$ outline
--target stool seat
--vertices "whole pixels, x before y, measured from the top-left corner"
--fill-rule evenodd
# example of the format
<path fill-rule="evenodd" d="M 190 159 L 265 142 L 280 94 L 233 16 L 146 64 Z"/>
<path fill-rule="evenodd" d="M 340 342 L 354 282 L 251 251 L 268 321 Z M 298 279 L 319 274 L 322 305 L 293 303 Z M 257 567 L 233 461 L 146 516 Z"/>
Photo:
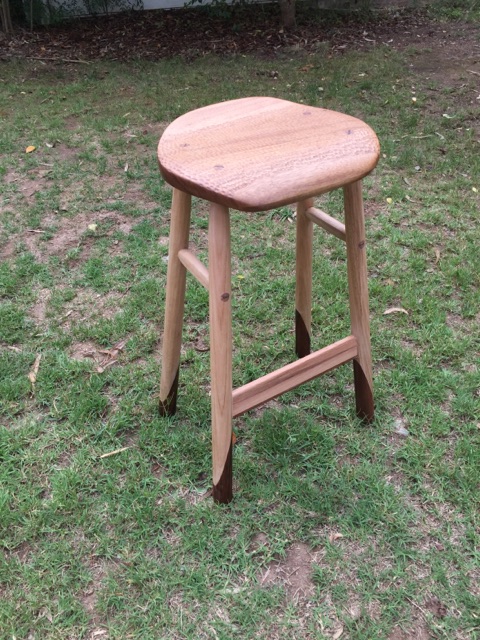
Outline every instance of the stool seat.
<path fill-rule="evenodd" d="M 182 191 L 218 204 L 244 211 L 262 211 L 309 198 L 361 179 L 376 166 L 379 156 L 379 145 L 376 135 L 370 127 L 357 118 L 329 110 L 298 104 L 271 97 L 251 97 L 215 104 L 192 111 L 178 118 L 165 130 L 158 147 L 158 156 L 161 173 L 169 184 Z"/>

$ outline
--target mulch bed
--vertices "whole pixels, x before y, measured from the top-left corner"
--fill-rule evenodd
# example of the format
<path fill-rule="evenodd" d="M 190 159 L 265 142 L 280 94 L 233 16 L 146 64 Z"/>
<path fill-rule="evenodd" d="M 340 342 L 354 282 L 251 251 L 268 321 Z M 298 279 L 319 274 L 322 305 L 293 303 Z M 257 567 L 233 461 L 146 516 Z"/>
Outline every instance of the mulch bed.
<path fill-rule="evenodd" d="M 325 51 L 326 55 L 339 55 L 348 50 L 368 48 L 385 42 L 394 47 L 411 42 L 413 37 L 434 38 L 440 27 L 421 12 L 401 12 L 380 14 L 368 17 L 355 15 L 334 17 L 330 13 L 322 20 L 315 14 L 302 13 L 298 18 L 297 29 L 285 32 L 281 27 L 277 5 L 253 5 L 247 9 L 238 10 L 227 18 L 204 9 L 192 9 L 139 11 L 82 19 L 50 27 L 40 27 L 33 30 L 18 28 L 13 36 L 3 36 L 0 42 L 0 59 L 5 61 L 14 58 L 28 58 L 62 62 L 86 62 L 99 59 L 124 61 L 136 59 L 155 60 L 180 55 L 188 61 L 211 53 L 224 55 L 254 53 L 268 58 L 297 51 Z"/>

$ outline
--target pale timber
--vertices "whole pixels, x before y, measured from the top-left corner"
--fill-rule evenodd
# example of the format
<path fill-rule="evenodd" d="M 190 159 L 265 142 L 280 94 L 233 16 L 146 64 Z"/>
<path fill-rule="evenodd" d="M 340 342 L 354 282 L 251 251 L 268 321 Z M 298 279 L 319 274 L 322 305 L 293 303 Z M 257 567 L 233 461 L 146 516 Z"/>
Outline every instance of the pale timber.
<path fill-rule="evenodd" d="M 379 147 L 377 137 L 370 127 L 357 118 L 329 110 L 294 103 L 271 97 L 251 97 L 210 105 L 182 115 L 167 127 L 158 145 L 158 156 L 161 172 L 168 183 L 195 196 L 243 211 L 262 211 L 307 199 L 357 180 L 370 173 L 378 161 Z"/>
<path fill-rule="evenodd" d="M 165 414 L 175 413 L 182 334 L 186 278 L 186 270 L 178 257 L 179 252 L 188 247 L 189 238 L 191 203 L 191 195 L 174 188 L 172 201 L 169 246 L 169 257 L 167 269 L 167 278 L 164 331 L 162 350 L 162 364 L 160 388 L 160 411 Z"/>
<path fill-rule="evenodd" d="M 209 277 L 208 270 L 202 262 L 189 250 L 184 249 L 178 252 L 178 257 L 182 263 L 191 274 L 208 290 L 209 286 Z"/>
<path fill-rule="evenodd" d="M 373 385 L 369 317 L 368 276 L 367 271 L 365 229 L 361 180 L 344 187 L 344 197 L 347 261 L 351 330 L 358 343 L 358 353 L 354 361 L 354 378 L 357 414 L 368 421 L 372 420 L 374 415 L 373 392 Z"/>
<path fill-rule="evenodd" d="M 354 336 L 349 336 L 343 339 L 245 385 L 233 391 L 233 416 L 237 416 L 268 401 L 277 396 L 317 377 L 351 360 L 357 356 L 357 341 Z"/>
<path fill-rule="evenodd" d="M 295 351 L 298 357 L 303 357 L 310 354 L 312 305 L 312 266 L 313 244 L 313 223 L 306 215 L 306 211 L 313 206 L 313 199 L 297 202 L 296 215 L 296 278 L 295 301 Z"/>
<path fill-rule="evenodd" d="M 346 240 L 345 233 L 345 225 L 340 222 L 328 214 L 312 206 L 311 208 L 307 209 L 305 213 L 310 220 L 331 234 L 344 241 Z"/>
<path fill-rule="evenodd" d="M 232 468 L 231 464 L 232 430 L 232 338 L 231 315 L 231 270 L 230 225 L 228 208 L 217 204 L 210 204 L 208 248 L 209 246 L 209 293 L 210 327 L 211 387 L 212 421 L 213 489 L 214 499 L 220 502 L 229 502 L 232 497 Z"/>
<path fill-rule="evenodd" d="M 232 418 L 348 361 L 353 360 L 357 414 L 368 420 L 373 419 L 373 404 L 364 219 L 360 180 L 376 167 L 379 156 L 379 142 L 371 128 L 360 120 L 340 113 L 269 97 L 252 97 L 211 105 L 183 115 L 166 128 L 158 147 L 159 167 L 166 181 L 174 187 L 167 294 L 161 391 L 161 407 L 175 409 L 186 268 L 209 289 L 212 395 L 213 496 L 217 502 L 229 502 L 232 497 Z M 248 212 L 262 211 L 297 202 L 297 229 L 296 350 L 303 358 L 232 392 L 231 285 L 229 207 Z M 310 346 L 311 300 L 311 247 L 313 222 L 346 242 L 352 335 L 309 355 Z M 209 270 L 188 250 L 188 228 L 190 220 L 190 195 L 210 201 L 209 246 Z M 313 206 L 312 197 L 344 187 L 345 225 Z"/>

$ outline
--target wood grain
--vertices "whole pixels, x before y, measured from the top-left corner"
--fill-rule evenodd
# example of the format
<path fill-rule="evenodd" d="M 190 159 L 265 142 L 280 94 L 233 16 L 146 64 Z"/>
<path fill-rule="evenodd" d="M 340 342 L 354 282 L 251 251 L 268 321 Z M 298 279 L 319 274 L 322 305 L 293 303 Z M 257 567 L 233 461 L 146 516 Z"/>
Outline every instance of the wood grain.
<path fill-rule="evenodd" d="M 211 204 L 210 209 L 208 246 L 209 246 L 209 289 L 211 380 L 213 481 L 214 488 L 221 482 L 222 501 L 228 501 L 231 497 L 232 488 L 231 465 L 228 461 L 232 442 L 232 340 L 231 317 L 231 264 L 229 212 L 227 208 L 216 204 Z"/>
<path fill-rule="evenodd" d="M 256 407 L 281 394 L 321 375 L 332 369 L 353 359 L 357 354 L 357 342 L 354 336 L 349 336 L 341 340 L 245 385 L 233 391 L 233 415 L 237 416 L 251 409 Z"/>
<path fill-rule="evenodd" d="M 172 203 L 167 276 L 164 330 L 162 348 L 162 364 L 160 388 L 160 410 L 163 415 L 172 414 L 176 411 L 176 401 L 182 334 L 183 319 L 186 279 L 186 271 L 178 256 L 179 251 L 188 247 L 189 237 L 191 202 L 191 196 L 174 188 Z"/>
<path fill-rule="evenodd" d="M 311 221 L 306 215 L 306 211 L 313 206 L 313 199 L 297 202 L 296 217 L 296 279 L 295 302 L 295 351 L 298 357 L 303 357 L 309 354 L 311 346 L 312 270 L 313 238 L 313 225 Z"/>
<path fill-rule="evenodd" d="M 178 257 L 187 270 L 208 290 L 209 286 L 209 276 L 208 271 L 204 264 L 189 250 L 182 250 L 178 252 Z"/>
<path fill-rule="evenodd" d="M 345 225 L 326 213 L 314 207 L 310 207 L 306 212 L 306 216 L 313 222 L 331 234 L 344 241 L 345 241 Z"/>
<path fill-rule="evenodd" d="M 373 386 L 369 318 L 368 278 L 366 256 L 366 247 L 362 189 L 361 180 L 344 187 L 344 198 L 348 279 L 351 329 L 358 342 L 358 353 L 355 359 L 354 376 L 357 415 L 370 422 L 374 416 Z"/>
<path fill-rule="evenodd" d="M 303 105 L 269 97 L 251 97 L 207 106 L 181 116 L 167 127 L 158 146 L 159 166 L 164 177 L 172 186 L 207 200 L 245 211 L 260 211 L 307 199 L 357 180 L 368 174 L 376 165 L 379 155 L 379 145 L 376 135 L 368 125 L 353 117 L 332 111 Z"/>

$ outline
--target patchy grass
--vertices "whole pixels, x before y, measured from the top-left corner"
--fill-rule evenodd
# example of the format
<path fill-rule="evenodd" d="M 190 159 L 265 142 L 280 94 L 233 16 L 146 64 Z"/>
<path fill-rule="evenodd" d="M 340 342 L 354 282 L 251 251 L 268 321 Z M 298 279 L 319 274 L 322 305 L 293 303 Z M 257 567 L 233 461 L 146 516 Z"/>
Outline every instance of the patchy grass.
<path fill-rule="evenodd" d="M 479 337 L 479 175 L 478 84 L 471 70 L 479 33 L 472 29 L 460 48 L 423 51 L 421 42 L 400 52 L 384 46 L 338 58 L 290 53 L 271 61 L 245 57 L 120 65 L 109 63 L 64 67 L 25 62 L 4 64 L 1 86 L 0 225 L 0 516 L 2 555 L 0 559 L 0 627 L 3 638 L 335 638 L 399 640 L 437 638 L 475 639 L 479 632 L 478 489 L 480 408 Z M 377 419 L 372 427 L 361 426 L 353 415 L 352 371 L 346 366 L 236 420 L 235 501 L 228 509 L 213 505 L 210 496 L 207 294 L 189 279 L 178 413 L 172 421 L 158 418 L 157 401 L 171 189 L 160 179 L 155 158 L 156 143 L 167 122 L 185 111 L 215 101 L 256 94 L 273 95 L 344 111 L 366 119 L 379 134 L 383 155 L 377 171 L 365 181 Z M 235 386 L 292 359 L 294 225 L 287 209 L 257 215 L 233 213 Z M 319 232 L 315 243 L 314 338 L 319 347 L 348 333 L 344 246 Z M 206 209 L 196 202 L 192 242 L 201 257 L 206 254 Z M 330 194 L 321 206 L 341 217 L 339 194 Z M 392 306 L 408 312 L 383 315 Z"/>

